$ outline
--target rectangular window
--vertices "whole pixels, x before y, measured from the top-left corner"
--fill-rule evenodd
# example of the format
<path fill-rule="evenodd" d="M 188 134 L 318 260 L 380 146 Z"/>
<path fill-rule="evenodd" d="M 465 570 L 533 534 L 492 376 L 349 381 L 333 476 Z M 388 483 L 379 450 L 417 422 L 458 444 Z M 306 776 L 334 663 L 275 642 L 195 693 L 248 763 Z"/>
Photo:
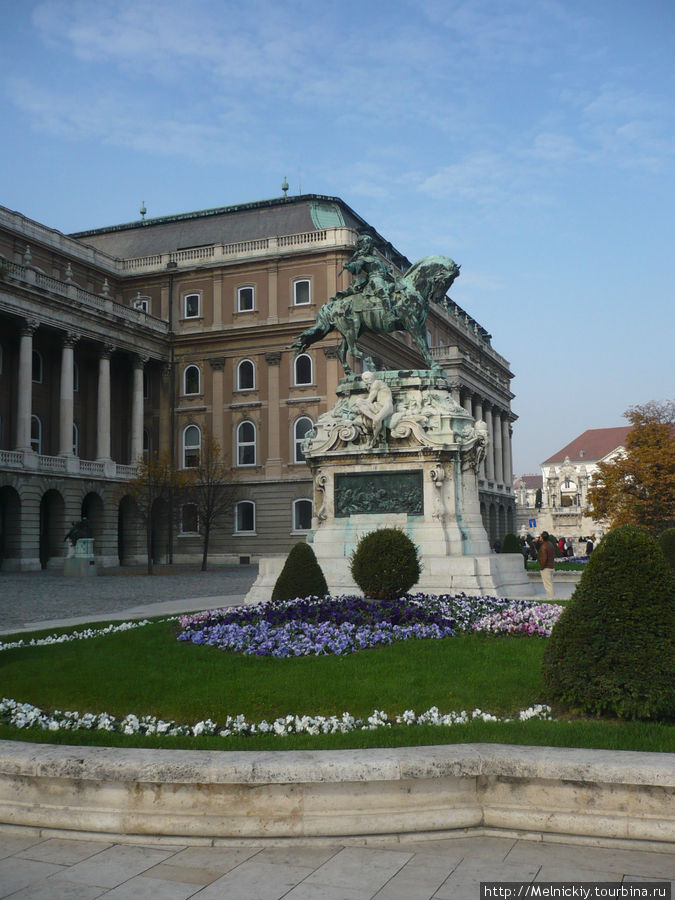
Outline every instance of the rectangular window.
<path fill-rule="evenodd" d="M 310 281 L 305 279 L 294 282 L 294 294 L 293 299 L 294 305 L 307 305 L 311 303 L 310 286 Z"/>
<path fill-rule="evenodd" d="M 200 315 L 200 295 L 196 293 L 191 294 L 186 294 L 184 297 L 184 318 L 198 318 Z"/>
<path fill-rule="evenodd" d="M 237 292 L 237 312 L 250 311 L 254 310 L 254 299 L 255 291 L 253 286 L 248 286 L 244 287 L 240 287 Z"/>
<path fill-rule="evenodd" d="M 181 513 L 181 533 L 186 534 L 198 533 L 198 515 L 197 506 L 194 504 L 186 504 L 182 506 Z"/>

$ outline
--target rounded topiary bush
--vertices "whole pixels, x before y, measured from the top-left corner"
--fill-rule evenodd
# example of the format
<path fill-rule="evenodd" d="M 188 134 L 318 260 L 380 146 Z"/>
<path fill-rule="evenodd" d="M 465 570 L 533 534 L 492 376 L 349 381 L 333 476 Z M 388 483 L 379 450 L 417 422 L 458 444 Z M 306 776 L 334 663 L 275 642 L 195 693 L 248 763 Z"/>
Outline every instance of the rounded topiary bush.
<path fill-rule="evenodd" d="M 350 567 L 353 578 L 366 596 L 375 599 L 394 599 L 407 593 L 418 580 L 421 570 L 418 549 L 405 533 L 395 528 L 385 528 L 371 532 L 360 539 L 356 549 L 352 556 Z"/>
<path fill-rule="evenodd" d="M 673 580 L 658 542 L 642 529 L 635 526 L 622 526 L 608 533 L 592 554 L 569 604 L 554 627 L 543 657 L 542 672 L 548 700 L 588 714 L 610 714 L 626 718 L 670 719 L 675 713 L 675 604 L 673 600 Z"/>
<path fill-rule="evenodd" d="M 282 601 L 311 596 L 323 597 L 329 593 L 325 578 L 311 546 L 303 542 L 299 542 L 291 549 L 283 568 L 275 584 L 272 595 L 272 601 Z"/>
<path fill-rule="evenodd" d="M 670 567 L 672 572 L 675 572 L 675 528 L 670 528 L 662 532 L 658 539 L 666 560 Z"/>

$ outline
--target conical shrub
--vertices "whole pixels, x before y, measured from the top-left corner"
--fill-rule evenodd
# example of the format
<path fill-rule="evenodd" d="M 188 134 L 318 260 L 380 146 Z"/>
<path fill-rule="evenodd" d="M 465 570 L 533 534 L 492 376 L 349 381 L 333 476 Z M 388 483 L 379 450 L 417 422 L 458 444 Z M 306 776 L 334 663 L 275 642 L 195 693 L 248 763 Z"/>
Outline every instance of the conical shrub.
<path fill-rule="evenodd" d="M 642 529 L 635 526 L 622 526 L 608 533 L 593 552 L 570 602 L 554 628 L 542 659 L 542 675 L 549 700 L 588 714 L 609 714 L 625 718 L 668 719 L 675 715 L 675 605 L 673 601 L 673 579 L 658 542 Z"/>
<path fill-rule="evenodd" d="M 272 601 L 282 601 L 311 596 L 324 597 L 328 592 L 327 584 L 323 573 L 311 546 L 304 542 L 298 542 L 290 551 L 283 568 L 275 584 L 272 595 Z"/>

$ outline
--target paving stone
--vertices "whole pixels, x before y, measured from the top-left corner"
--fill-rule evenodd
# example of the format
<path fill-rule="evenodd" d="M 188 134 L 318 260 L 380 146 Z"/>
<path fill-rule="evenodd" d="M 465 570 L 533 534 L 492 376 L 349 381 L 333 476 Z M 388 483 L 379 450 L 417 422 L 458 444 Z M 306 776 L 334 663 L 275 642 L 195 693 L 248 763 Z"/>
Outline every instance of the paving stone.
<path fill-rule="evenodd" d="M 279 900 L 286 897 L 292 888 L 306 879 L 313 871 L 312 867 L 300 866 L 261 861 L 257 855 L 226 874 L 201 890 L 198 895 L 199 900 L 259 900 Z"/>
<path fill-rule="evenodd" d="M 41 838 L 27 836 L 16 834 L 0 833 L 0 859 L 11 856 L 25 849 L 36 846 L 42 842 Z"/>
<path fill-rule="evenodd" d="M 105 900 L 186 900 L 194 895 L 200 889 L 199 885 L 182 883 L 173 881 L 164 881 L 140 875 L 132 878 L 123 884 L 105 893 Z M 220 895 L 225 900 L 227 895 Z"/>
<path fill-rule="evenodd" d="M 113 888 L 163 861 L 173 853 L 170 849 L 161 850 L 135 845 L 118 844 L 68 868 L 64 876 L 64 880 L 102 887 Z"/>
<path fill-rule="evenodd" d="M 0 897 L 8 897 L 13 893 L 34 883 L 43 881 L 50 876 L 63 871 L 69 871 L 64 867 L 32 860 L 27 860 L 16 857 L 8 857 L 0 861 Z"/>
<path fill-rule="evenodd" d="M 539 842 L 519 841 L 506 858 L 508 863 L 537 863 L 542 866 L 569 867 L 573 870 L 581 869 L 624 873 L 630 871 L 634 874 L 657 875 L 664 877 L 675 877 L 675 854 L 639 851 L 553 842 Z"/>
<path fill-rule="evenodd" d="M 61 880 L 56 883 L 52 879 L 48 878 L 10 895 L 12 900 L 94 900 L 106 894 L 106 889 L 89 885 L 71 883 Z"/>
<path fill-rule="evenodd" d="M 72 865 L 110 848 L 113 844 L 99 841 L 87 841 L 68 839 L 61 839 L 52 838 L 43 841 L 15 854 L 18 857 L 63 865 Z"/>
<path fill-rule="evenodd" d="M 464 859 L 434 895 L 434 900 L 467 900 L 479 897 L 480 887 L 480 882 L 531 882 L 537 874 L 538 866 L 517 865 L 495 862 L 491 863 L 484 859 Z"/>
<path fill-rule="evenodd" d="M 423 898 L 432 897 L 462 860 L 461 856 L 453 855 L 449 852 L 442 852 L 434 853 L 424 852 L 416 855 L 401 869 L 394 876 L 375 896 L 377 900 L 411 900 L 411 898 Z"/>
<path fill-rule="evenodd" d="M 295 890 L 296 896 L 301 896 L 311 889 L 315 890 L 315 896 L 322 896 L 321 889 L 330 887 L 352 892 L 356 896 L 370 897 L 385 885 L 413 858 L 412 854 L 394 850 L 348 847 L 343 849 L 311 874 L 302 885 L 302 890 Z M 288 897 L 293 898 L 293 891 Z"/>
<path fill-rule="evenodd" d="M 227 849 L 223 848 L 195 847 L 181 850 L 163 862 L 145 872 L 144 877 L 204 886 L 209 884 L 254 855 L 261 852 L 259 848 L 246 849 L 242 848 Z"/>

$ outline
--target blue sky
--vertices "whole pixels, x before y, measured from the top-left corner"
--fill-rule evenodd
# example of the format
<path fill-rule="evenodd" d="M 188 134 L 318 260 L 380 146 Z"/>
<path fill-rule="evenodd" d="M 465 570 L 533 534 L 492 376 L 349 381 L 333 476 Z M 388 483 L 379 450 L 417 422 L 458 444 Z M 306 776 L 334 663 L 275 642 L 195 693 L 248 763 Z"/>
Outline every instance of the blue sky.
<path fill-rule="evenodd" d="M 493 347 L 510 361 L 514 375 L 514 469 L 517 474 L 538 470 L 538 464 L 587 428 L 622 425 L 627 406 L 673 396 L 675 131 L 675 4 L 670 0 L 405 0 L 322 3 L 311 0 L 227 2 L 212 0 L 2 0 L 0 101 L 4 138 L 0 145 L 0 203 L 65 232 L 135 220 L 142 199 L 152 217 L 279 196 L 284 175 L 293 192 L 339 195 L 413 261 L 431 253 L 445 253 L 463 265 L 451 296 L 493 334 Z"/>

